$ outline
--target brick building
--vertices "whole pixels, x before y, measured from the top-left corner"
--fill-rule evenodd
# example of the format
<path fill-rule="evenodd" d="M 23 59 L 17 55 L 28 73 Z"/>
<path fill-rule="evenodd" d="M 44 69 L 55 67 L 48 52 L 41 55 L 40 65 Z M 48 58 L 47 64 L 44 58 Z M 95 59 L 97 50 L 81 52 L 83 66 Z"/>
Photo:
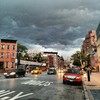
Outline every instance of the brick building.
<path fill-rule="evenodd" d="M 97 37 L 97 50 L 98 60 L 99 70 L 100 72 L 100 22 L 99 24 L 96 31 Z"/>
<path fill-rule="evenodd" d="M 64 67 L 64 61 L 63 57 L 58 56 L 58 69 L 63 69 Z"/>
<path fill-rule="evenodd" d="M 98 62 L 97 49 L 96 39 L 97 41 L 96 32 L 95 30 L 94 30 L 90 30 L 92 31 L 89 31 L 85 38 L 85 41 L 84 39 L 82 47 L 82 51 L 87 57 L 87 55 L 91 55 L 89 57 L 90 61 L 90 65 L 92 68 L 95 67 L 96 67 L 96 68 L 98 72 Z"/>
<path fill-rule="evenodd" d="M 53 65 L 54 66 L 57 68 L 58 68 L 58 53 L 56 52 L 43 52 L 43 56 L 47 56 L 48 61 L 48 65 L 47 63 L 48 67 L 49 67 Z"/>
<path fill-rule="evenodd" d="M 3 39 L 1 39 L 0 42 L 0 69 L 1 71 L 6 70 L 11 70 L 16 68 L 15 60 L 17 59 L 17 40 Z"/>
<path fill-rule="evenodd" d="M 48 55 L 48 63 L 49 67 L 55 66 L 54 65 L 54 57 L 52 55 Z"/>
<path fill-rule="evenodd" d="M 64 68 L 64 61 L 63 57 L 60 57 L 57 52 L 43 52 L 43 56 L 47 58 L 48 60 L 47 64 L 49 68 L 51 66 L 56 66 L 54 67 L 58 69 L 59 68 Z"/>

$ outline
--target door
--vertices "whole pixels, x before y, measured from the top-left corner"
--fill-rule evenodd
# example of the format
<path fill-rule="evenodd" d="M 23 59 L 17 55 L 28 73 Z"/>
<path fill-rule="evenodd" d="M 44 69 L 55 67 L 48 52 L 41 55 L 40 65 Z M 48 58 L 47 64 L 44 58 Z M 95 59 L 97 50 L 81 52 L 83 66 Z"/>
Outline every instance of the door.
<path fill-rule="evenodd" d="M 0 69 L 3 69 L 4 62 L 0 62 Z"/>

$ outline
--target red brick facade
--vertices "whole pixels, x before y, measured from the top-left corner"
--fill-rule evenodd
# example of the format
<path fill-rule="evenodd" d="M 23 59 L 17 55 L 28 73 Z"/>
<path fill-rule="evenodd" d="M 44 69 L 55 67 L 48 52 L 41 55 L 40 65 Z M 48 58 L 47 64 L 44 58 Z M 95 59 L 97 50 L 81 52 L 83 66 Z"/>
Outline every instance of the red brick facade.
<path fill-rule="evenodd" d="M 15 61 L 16 58 L 17 60 L 17 40 L 11 40 L 5 39 L 1 39 L 0 44 L 0 70 L 11 70 L 16 68 Z"/>
<path fill-rule="evenodd" d="M 99 67 L 98 66 L 98 58 L 96 53 L 97 47 L 96 42 L 97 38 L 96 35 L 96 31 L 94 30 L 92 30 L 88 32 L 88 34 L 83 42 L 82 48 L 82 52 L 86 55 L 90 54 L 90 61 L 91 67 Z M 99 68 L 97 68 L 97 69 L 98 69 Z"/>
<path fill-rule="evenodd" d="M 49 67 L 54 66 L 54 57 L 52 55 L 48 55 L 48 63 Z"/>

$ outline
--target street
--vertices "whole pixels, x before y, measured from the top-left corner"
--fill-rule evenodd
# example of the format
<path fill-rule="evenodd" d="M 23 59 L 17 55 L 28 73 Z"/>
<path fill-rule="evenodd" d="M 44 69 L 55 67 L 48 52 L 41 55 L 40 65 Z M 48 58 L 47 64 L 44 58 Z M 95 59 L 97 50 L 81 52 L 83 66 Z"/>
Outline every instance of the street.
<path fill-rule="evenodd" d="M 26 76 L 25 77 L 15 78 L 9 78 L 7 79 L 3 77 L 5 76 L 1 76 L 0 79 L 0 100 L 84 100 L 84 95 L 82 91 L 83 91 L 82 86 L 80 86 L 76 84 L 65 84 L 65 86 L 62 82 L 62 73 L 60 73 L 56 75 L 47 75 L 46 71 L 41 74 L 37 75 L 26 74 Z"/>

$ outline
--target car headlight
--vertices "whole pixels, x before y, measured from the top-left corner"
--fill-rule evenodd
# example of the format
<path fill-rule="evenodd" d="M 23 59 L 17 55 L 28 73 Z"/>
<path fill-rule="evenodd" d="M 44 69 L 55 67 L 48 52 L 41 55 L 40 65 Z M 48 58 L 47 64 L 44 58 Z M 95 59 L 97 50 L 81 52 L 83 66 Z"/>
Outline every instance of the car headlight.
<path fill-rule="evenodd" d="M 7 73 L 4 73 L 4 75 L 7 75 Z"/>
<path fill-rule="evenodd" d="M 76 77 L 76 79 L 80 79 L 82 77 Z"/>
<path fill-rule="evenodd" d="M 68 78 L 68 76 L 64 75 L 65 78 Z"/>
<path fill-rule="evenodd" d="M 34 71 L 36 73 L 39 71 Z"/>
<path fill-rule="evenodd" d="M 11 72 L 10 75 L 15 75 L 16 73 L 15 72 Z"/>

